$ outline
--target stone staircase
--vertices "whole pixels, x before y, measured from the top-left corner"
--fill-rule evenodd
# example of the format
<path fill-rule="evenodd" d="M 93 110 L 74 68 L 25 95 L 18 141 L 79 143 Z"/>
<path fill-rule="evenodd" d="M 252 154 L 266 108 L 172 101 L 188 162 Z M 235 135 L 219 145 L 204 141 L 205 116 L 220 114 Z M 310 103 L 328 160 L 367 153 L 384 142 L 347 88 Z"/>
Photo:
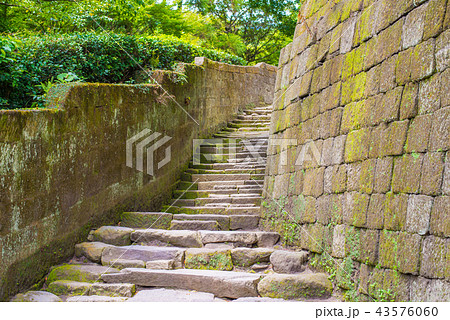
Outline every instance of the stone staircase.
<path fill-rule="evenodd" d="M 297 252 L 285 250 L 278 244 L 280 237 L 278 233 L 258 231 L 258 226 L 267 153 L 271 106 L 247 109 L 225 128 L 214 136 L 215 142 L 200 147 L 200 164 L 191 164 L 189 169 L 184 173 L 169 205 L 163 207 L 161 212 L 124 212 L 119 226 L 104 226 L 90 233 L 88 241 L 77 245 L 74 259 L 67 264 L 52 268 L 41 291 L 31 291 L 16 296 L 12 301 L 129 301 L 251 301 L 310 300 L 331 300 L 332 286 L 326 274 L 314 274 L 307 269 L 308 253 L 304 251 Z"/>

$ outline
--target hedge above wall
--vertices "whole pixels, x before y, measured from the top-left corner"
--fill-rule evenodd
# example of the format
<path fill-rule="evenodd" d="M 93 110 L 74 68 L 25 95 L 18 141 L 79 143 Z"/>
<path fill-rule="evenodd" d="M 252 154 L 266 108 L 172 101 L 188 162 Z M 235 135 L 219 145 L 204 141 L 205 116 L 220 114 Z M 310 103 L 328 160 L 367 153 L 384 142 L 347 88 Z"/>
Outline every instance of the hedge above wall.
<path fill-rule="evenodd" d="M 88 34 L 79 34 L 37 36 L 19 40 L 11 37 L 0 37 L 0 109 L 10 109 L 44 105 L 43 94 L 48 90 L 49 83 L 58 82 L 58 75 L 69 74 L 73 81 L 80 79 L 87 82 L 116 83 L 133 83 L 133 75 L 136 70 L 147 69 L 172 69 L 177 62 L 193 63 L 195 57 L 203 56 L 216 61 L 238 65 L 247 64 L 242 58 L 218 51 L 199 47 L 188 42 L 173 37 L 163 36 L 142 37 L 126 35 L 86 33 Z"/>

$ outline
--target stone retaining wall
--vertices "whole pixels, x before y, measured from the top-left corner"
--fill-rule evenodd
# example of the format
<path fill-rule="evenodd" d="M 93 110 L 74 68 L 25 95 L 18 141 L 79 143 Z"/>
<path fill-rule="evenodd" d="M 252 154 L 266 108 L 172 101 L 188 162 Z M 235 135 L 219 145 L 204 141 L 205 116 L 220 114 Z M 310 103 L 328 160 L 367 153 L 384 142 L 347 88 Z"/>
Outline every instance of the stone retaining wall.
<path fill-rule="evenodd" d="M 311 266 L 329 272 L 336 285 L 349 300 L 450 301 L 450 79 L 450 1 L 444 0 L 348 0 L 334 1 L 308 0 L 302 7 L 293 42 L 282 51 L 278 71 L 265 187 L 266 197 L 263 213 L 263 228 L 281 232 L 286 243 L 312 251 Z"/>
<path fill-rule="evenodd" d="M 0 299 L 4 299 L 40 280 L 50 267 L 72 256 L 75 243 L 83 241 L 92 227 L 116 223 L 122 211 L 158 211 L 162 203 L 171 198 L 171 191 L 191 158 L 193 139 L 211 135 L 235 116 L 239 109 L 249 105 L 272 102 L 277 68 L 263 64 L 251 67 L 232 66 L 197 57 L 195 65 L 186 65 L 187 83 L 180 82 L 183 78 L 168 72 L 156 72 L 152 75 L 161 83 L 167 94 L 155 85 L 74 84 L 55 88 L 50 95 L 49 110 L 0 110 Z M 151 176 L 126 166 L 126 140 L 145 129 L 171 137 L 171 161 Z M 164 158 L 165 147 L 156 153 L 155 163 Z M 173 95 L 179 106 L 168 96 Z"/>

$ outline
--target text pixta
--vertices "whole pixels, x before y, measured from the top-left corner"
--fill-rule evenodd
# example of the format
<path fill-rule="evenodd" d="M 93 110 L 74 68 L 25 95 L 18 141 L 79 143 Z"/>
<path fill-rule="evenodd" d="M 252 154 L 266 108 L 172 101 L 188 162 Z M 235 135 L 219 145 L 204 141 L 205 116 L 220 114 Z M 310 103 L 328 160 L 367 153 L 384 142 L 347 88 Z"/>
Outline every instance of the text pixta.
<path fill-rule="evenodd" d="M 355 318 L 359 316 L 359 309 L 348 308 L 350 309 L 344 311 L 344 309 L 338 308 L 329 308 L 323 307 L 325 308 L 316 309 L 316 318 L 327 317 L 340 317 L 351 318 Z"/>

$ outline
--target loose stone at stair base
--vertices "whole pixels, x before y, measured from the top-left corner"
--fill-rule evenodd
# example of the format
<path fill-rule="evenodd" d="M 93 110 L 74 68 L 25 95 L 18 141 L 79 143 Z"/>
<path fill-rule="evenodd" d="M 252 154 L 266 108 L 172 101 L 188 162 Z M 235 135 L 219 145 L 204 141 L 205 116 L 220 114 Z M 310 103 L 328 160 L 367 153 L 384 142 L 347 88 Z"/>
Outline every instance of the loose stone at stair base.
<path fill-rule="evenodd" d="M 185 255 L 185 268 L 188 269 L 213 270 L 219 270 L 230 271 L 233 269 L 233 265 L 230 250 L 223 250 L 206 249 L 203 248 L 199 249 L 190 249 L 186 250 Z"/>
<path fill-rule="evenodd" d="M 75 295 L 89 295 L 90 285 L 91 287 L 92 283 L 85 282 L 81 282 L 66 280 L 58 280 L 50 283 L 47 289 L 50 292 L 56 295 L 62 296 Z"/>
<path fill-rule="evenodd" d="M 149 229 L 145 230 L 137 230 L 131 234 L 131 238 L 133 242 L 146 244 L 155 241 L 157 241 L 181 247 L 191 247 L 198 248 L 203 246 L 199 233 L 196 231 L 174 230 L 170 230 L 166 231 L 164 230 Z"/>
<path fill-rule="evenodd" d="M 135 292 L 135 285 L 133 284 L 122 283 L 118 284 L 94 283 L 59 280 L 60 281 L 55 281 L 50 284 L 47 289 L 50 292 L 56 295 L 63 296 L 68 296 L 83 295 L 87 296 L 96 295 L 104 296 L 127 297 L 131 297 Z"/>
<path fill-rule="evenodd" d="M 231 255 L 233 262 L 235 266 L 245 267 L 249 267 L 257 263 L 265 262 L 269 262 L 270 257 L 274 250 L 266 248 L 256 248 L 252 249 L 248 248 L 236 248 L 231 251 Z"/>
<path fill-rule="evenodd" d="M 308 259 L 308 252 L 304 251 L 298 252 L 292 252 L 288 251 L 276 250 L 270 257 L 270 261 L 272 264 L 275 272 L 280 273 L 297 273 L 301 272 L 305 270 Z"/>
<path fill-rule="evenodd" d="M 333 287 L 326 274 L 309 274 L 290 275 L 282 274 L 273 274 L 267 276 L 258 283 L 258 292 L 262 297 L 279 298 L 290 300 L 299 300 L 313 298 L 326 298 L 331 296 Z"/>
<path fill-rule="evenodd" d="M 113 245 L 119 246 L 123 246 L 130 245 L 131 243 L 130 235 L 134 230 L 130 228 L 119 227 L 113 226 L 104 226 L 90 233 L 91 238 L 92 236 L 92 241 L 97 241 Z"/>
<path fill-rule="evenodd" d="M 16 295 L 11 301 L 12 302 L 62 302 L 61 298 L 49 292 L 43 291 L 28 291 L 27 293 L 21 294 Z"/>
<path fill-rule="evenodd" d="M 123 302 L 127 300 L 128 298 L 123 297 L 119 297 L 99 296 L 76 296 L 72 297 L 68 297 L 65 302 Z"/>
<path fill-rule="evenodd" d="M 128 269 L 124 269 L 120 273 L 110 274 L 103 274 L 102 279 L 108 283 L 121 283 L 119 282 L 133 283 L 140 286 L 149 287 L 172 287 L 180 289 L 211 293 L 218 297 L 234 298 L 258 296 L 257 285 L 261 276 L 254 274 L 239 272 L 207 270 L 193 270 L 189 269 L 171 270 Z"/>
<path fill-rule="evenodd" d="M 75 247 L 75 256 L 80 257 L 84 256 L 88 259 L 93 262 L 100 263 L 103 250 L 107 247 L 111 246 L 111 245 L 100 242 L 86 242 L 78 244 Z"/>
<path fill-rule="evenodd" d="M 134 297 L 127 300 L 127 302 L 213 302 L 215 298 L 213 294 L 209 293 L 188 291 L 186 290 L 180 290 L 166 289 L 160 288 L 162 289 L 143 290 L 138 292 Z"/>
<path fill-rule="evenodd" d="M 115 273 L 120 271 L 115 268 L 108 267 L 96 265 L 64 265 L 53 268 L 47 278 L 47 283 L 49 284 L 54 281 L 61 280 L 68 280 L 82 282 L 94 282 L 101 279 L 100 278 L 101 275 L 107 273 Z"/>
<path fill-rule="evenodd" d="M 114 284 L 98 283 L 94 283 L 90 288 L 89 295 L 109 296 L 118 297 L 131 297 L 135 294 L 136 289 L 134 284 L 124 283 Z"/>

